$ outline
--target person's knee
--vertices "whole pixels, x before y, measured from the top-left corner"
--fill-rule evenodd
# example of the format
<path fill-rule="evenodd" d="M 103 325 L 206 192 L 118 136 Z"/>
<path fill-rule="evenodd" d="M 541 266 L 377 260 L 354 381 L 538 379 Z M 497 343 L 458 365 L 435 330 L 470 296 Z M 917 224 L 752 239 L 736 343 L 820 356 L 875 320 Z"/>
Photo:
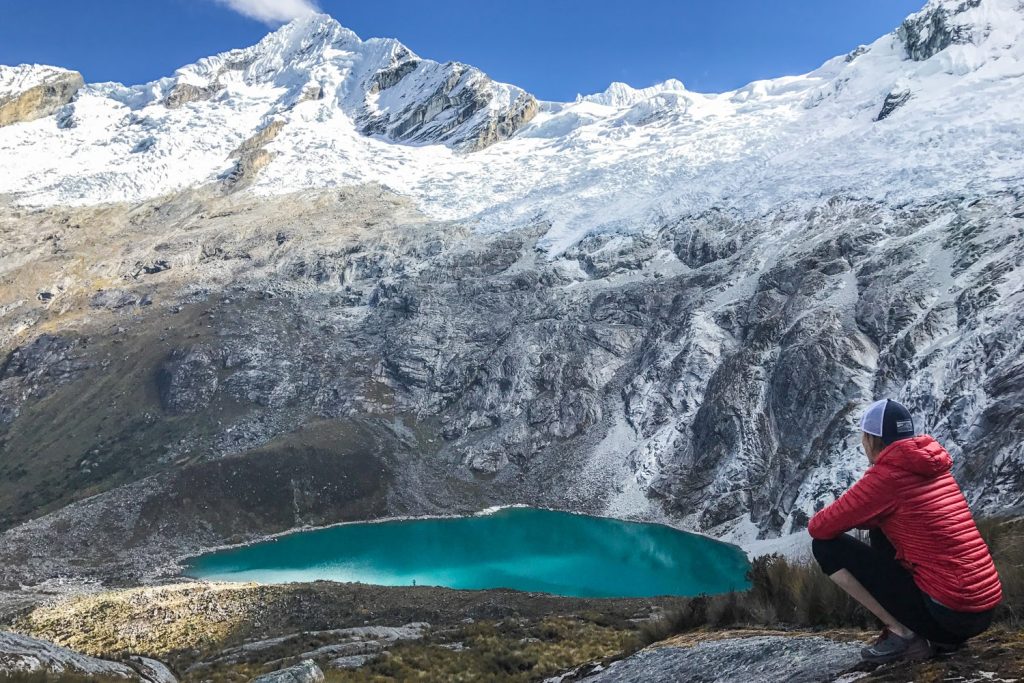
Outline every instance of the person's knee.
<path fill-rule="evenodd" d="M 813 539 L 811 546 L 812 552 L 815 558 L 818 559 L 830 556 L 834 554 L 835 550 L 840 543 L 839 539 L 835 538 L 833 539 Z"/>
<path fill-rule="evenodd" d="M 840 545 L 839 539 L 831 539 L 827 540 L 817 539 L 813 539 L 811 547 L 812 553 L 819 566 L 825 574 L 830 575 L 842 568 L 838 563 L 837 551 Z"/>
<path fill-rule="evenodd" d="M 811 546 L 812 553 L 815 559 L 820 563 L 821 559 L 827 552 L 828 545 L 829 541 L 818 539 L 813 539 Z"/>

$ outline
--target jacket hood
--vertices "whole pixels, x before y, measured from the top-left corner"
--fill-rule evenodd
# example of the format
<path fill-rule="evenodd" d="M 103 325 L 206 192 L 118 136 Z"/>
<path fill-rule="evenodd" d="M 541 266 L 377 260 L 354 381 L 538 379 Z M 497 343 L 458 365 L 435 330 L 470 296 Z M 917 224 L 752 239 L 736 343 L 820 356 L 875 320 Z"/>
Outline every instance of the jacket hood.
<path fill-rule="evenodd" d="M 952 458 L 944 448 L 930 435 L 922 435 L 893 442 L 881 452 L 876 460 L 876 464 L 883 462 L 887 465 L 925 476 L 937 476 L 950 470 L 952 466 Z"/>

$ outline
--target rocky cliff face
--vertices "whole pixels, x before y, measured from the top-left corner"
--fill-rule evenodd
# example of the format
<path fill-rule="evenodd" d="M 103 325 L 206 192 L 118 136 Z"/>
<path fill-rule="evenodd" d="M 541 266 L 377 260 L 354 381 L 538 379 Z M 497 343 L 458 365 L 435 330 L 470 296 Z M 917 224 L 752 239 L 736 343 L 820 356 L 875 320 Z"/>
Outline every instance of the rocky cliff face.
<path fill-rule="evenodd" d="M 28 122 L 53 115 L 62 107 L 71 101 L 84 84 L 81 74 L 53 67 L 30 65 L 23 65 L 14 67 L 0 66 L 0 127 L 23 122 Z"/>
<path fill-rule="evenodd" d="M 463 225 L 425 222 L 401 200 L 372 189 L 253 203 L 243 198 L 182 197 L 142 207 L 38 213 L 17 218 L 25 263 L 5 295 L 20 302 L 8 324 L 54 332 L 14 346 L 0 374 L 5 419 L 2 509 L 8 525 L 76 500 L 84 491 L 113 490 L 6 533 L 4 546 L 18 580 L 52 571 L 53 556 L 32 549 L 52 543 L 95 566 L 126 538 L 151 560 L 293 527 L 370 516 L 472 511 L 497 504 L 525 503 L 667 521 L 746 542 L 802 531 L 809 515 L 850 484 L 864 466 L 856 430 L 857 411 L 875 396 L 894 396 L 912 408 L 920 430 L 935 434 L 953 452 L 957 474 L 978 513 L 1011 511 L 1021 505 L 1019 433 L 1024 428 L 1021 317 L 1024 197 L 1016 193 L 896 208 L 837 197 L 804 214 L 781 211 L 751 222 L 718 211 L 672 221 L 643 236 L 588 238 L 556 260 L 536 248 L 544 229 L 475 236 Z M 99 221 L 108 232 L 89 280 L 69 280 Z M 63 226 L 58 237 L 65 251 L 30 261 L 41 226 Z M 123 284 L 97 308 L 95 288 L 116 280 Z M 121 575 L 147 575 L 126 549 Z M 46 282 L 61 283 L 47 299 L 33 295 Z M 764 234 L 790 235 L 765 251 Z M 150 474 L 146 484 L 117 486 Z"/>
<path fill-rule="evenodd" d="M 986 30 L 984 26 L 977 26 L 964 18 L 964 14 L 979 7 L 983 0 L 932 0 L 922 11 L 907 18 L 897 30 L 897 34 L 903 43 L 908 56 L 915 61 L 924 61 L 953 45 L 972 44 L 977 29 Z"/>
<path fill-rule="evenodd" d="M 395 141 L 424 144 L 434 142 L 441 142 L 466 151 L 474 151 L 509 138 L 533 118 L 539 109 L 536 99 L 524 91 L 495 84 L 484 74 L 477 69 L 456 63 L 441 65 L 419 59 L 402 48 L 397 50 L 391 64 L 369 75 L 366 100 L 357 118 L 363 134 L 380 135 Z M 419 94 L 415 98 L 408 98 L 410 88 Z"/>

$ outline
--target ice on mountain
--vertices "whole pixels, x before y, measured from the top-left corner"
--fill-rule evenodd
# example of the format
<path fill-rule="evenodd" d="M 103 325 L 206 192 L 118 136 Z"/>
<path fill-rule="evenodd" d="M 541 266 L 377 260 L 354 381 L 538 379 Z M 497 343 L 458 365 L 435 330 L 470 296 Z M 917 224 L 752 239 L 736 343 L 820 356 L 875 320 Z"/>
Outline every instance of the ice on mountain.
<path fill-rule="evenodd" d="M 1024 152 L 1017 143 L 1024 129 L 1017 112 L 1024 107 L 1024 13 L 1015 0 L 933 1 L 906 21 L 933 29 L 936 22 L 955 27 L 955 41 L 920 61 L 908 55 L 906 25 L 807 74 L 754 82 L 727 93 L 692 93 L 675 79 L 643 89 L 616 82 L 603 92 L 566 103 L 539 103 L 518 87 L 494 82 L 473 66 L 426 61 L 394 39 L 362 39 L 324 14 L 288 23 L 253 46 L 202 59 L 157 82 L 130 87 L 113 84 L 87 85 L 61 117 L 75 127 L 25 123 L 0 129 L 0 158 L 18 158 L 0 171 L 0 190 L 27 204 L 133 201 L 216 180 L 236 164 L 230 154 L 272 120 L 282 121 L 280 134 L 265 147 L 267 162 L 245 190 L 263 195 L 376 181 L 414 199 L 423 212 L 440 219 L 471 219 L 480 230 L 501 230 L 541 219 L 551 222 L 550 254 L 592 232 L 648 229 L 667 216 L 686 214 L 722 203 L 752 216 L 783 203 L 811 203 L 836 193 L 898 202 L 1003 187 L 1024 177 Z M 132 153 L 151 136 L 160 156 Z M 898 99 L 899 116 L 889 115 Z"/>
<path fill-rule="evenodd" d="M 612 107 L 629 107 L 654 96 L 666 93 L 683 93 L 687 92 L 683 83 L 676 79 L 669 79 L 661 83 L 649 87 L 637 89 L 621 82 L 613 82 L 604 92 L 588 95 L 578 95 L 576 102 L 590 102 Z"/>

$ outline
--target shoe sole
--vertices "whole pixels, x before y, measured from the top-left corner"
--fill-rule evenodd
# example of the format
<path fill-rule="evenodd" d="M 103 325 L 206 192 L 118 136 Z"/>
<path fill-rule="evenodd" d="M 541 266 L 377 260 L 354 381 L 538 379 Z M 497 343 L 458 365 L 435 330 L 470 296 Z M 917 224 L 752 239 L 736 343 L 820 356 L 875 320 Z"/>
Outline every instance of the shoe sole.
<path fill-rule="evenodd" d="M 863 651 L 861 653 L 862 660 L 867 662 L 880 664 L 903 660 L 914 661 L 919 661 L 929 659 L 934 656 L 934 651 L 930 648 L 925 650 L 918 648 L 908 648 L 908 650 L 890 655 L 882 655 L 880 656 L 872 655 Z"/>

